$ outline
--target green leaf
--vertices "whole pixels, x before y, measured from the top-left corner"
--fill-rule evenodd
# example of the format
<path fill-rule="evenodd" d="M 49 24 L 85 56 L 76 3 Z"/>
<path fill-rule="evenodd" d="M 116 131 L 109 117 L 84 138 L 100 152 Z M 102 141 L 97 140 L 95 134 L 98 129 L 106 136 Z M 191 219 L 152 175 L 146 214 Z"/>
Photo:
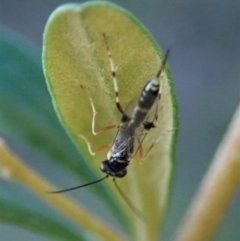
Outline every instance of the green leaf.
<path fill-rule="evenodd" d="M 81 235 L 74 232 L 73 230 L 62 223 L 50 218 L 46 215 L 41 212 L 25 206 L 16 202 L 12 203 L 11 200 L 6 199 L 2 197 L 2 192 L 0 198 L 0 205 L 1 209 L 0 216 L 0 220 L 1 222 L 10 224 L 30 230 L 34 232 L 39 233 L 42 235 L 48 236 L 57 240 L 67 240 L 80 241 L 85 240 Z"/>
<path fill-rule="evenodd" d="M 88 182 L 98 178 L 90 168 L 85 163 L 83 154 L 76 149 L 61 125 L 52 106 L 51 100 L 48 92 L 42 70 L 40 59 L 40 55 L 36 49 L 27 41 L 15 34 L 13 34 L 6 30 L 0 28 L 0 50 L 1 54 L 0 63 L 0 131 L 4 134 L 23 142 L 37 152 L 37 154 L 41 153 L 57 164 L 60 164 L 64 169 L 69 171 L 82 182 L 84 178 Z M 93 187 L 89 190 L 94 190 L 103 201 L 110 207 L 113 212 L 119 210 L 115 202 L 112 200 L 108 191 L 103 185 L 98 185 L 97 187 Z M 126 226 L 124 222 L 121 223 Z"/>
<path fill-rule="evenodd" d="M 0 65 L 0 132 L 24 142 L 29 146 L 38 151 L 42 148 L 42 153 L 57 163 L 61 156 L 65 161 L 69 158 L 64 152 L 73 150 L 73 155 L 69 154 L 70 164 L 66 162 L 69 170 L 76 170 L 77 164 L 74 158 L 79 155 L 61 126 L 53 109 L 41 69 L 40 55 L 32 45 L 27 41 L 5 29 L 0 29 L 0 53 L 1 51 Z M 28 205 L 31 200 L 25 199 L 25 207 L 21 206 L 19 202 L 16 202 L 16 195 L 7 195 L 11 198 L 5 199 L 4 194 L 4 188 L 2 180 L 0 179 L 0 221 L 19 226 L 54 238 L 58 240 L 83 240 L 80 234 L 76 234 L 71 228 L 67 227 L 55 219 L 43 215 L 33 207 L 31 210 L 32 205 Z M 2 167 L 2 160 L 3 156 L 1 152 L 0 159 L 0 178 L 3 170 L 9 170 Z M 11 187 L 5 190 L 7 194 L 11 193 Z M 2 141 L 0 138 L 0 145 L 2 148 Z M 49 191 L 45 189 L 43 192 Z M 10 172 L 6 171 L 7 175 Z"/>
<path fill-rule="evenodd" d="M 75 149 L 58 120 L 52 106 L 45 82 L 40 61 L 40 55 L 36 49 L 30 43 L 19 36 L 1 28 L 0 31 L 0 50 L 1 54 L 0 63 L 0 132 L 24 142 L 32 148 L 40 151 L 52 160 L 63 165 L 74 173 L 78 173 L 79 166 L 79 154 Z M 88 174 L 89 171 L 84 169 Z M 86 176 L 84 171 L 83 176 Z"/>
<path fill-rule="evenodd" d="M 84 134 L 92 144 L 94 150 L 102 145 L 111 144 L 117 131 L 110 130 L 96 137 L 92 135 L 91 130 L 92 109 L 87 94 L 79 87 L 83 85 L 92 98 L 98 113 L 96 124 L 96 130 L 106 126 L 119 123 L 121 117 L 115 105 L 115 97 L 106 46 L 103 37 L 103 32 L 107 35 L 110 49 L 115 63 L 118 68 L 117 73 L 121 104 L 126 107 L 133 97 L 138 96 L 145 83 L 151 78 L 155 76 L 161 65 L 163 54 L 147 30 L 127 11 L 113 4 L 106 2 L 91 2 L 83 4 L 71 4 L 63 5 L 53 12 L 48 21 L 44 32 L 43 51 L 43 59 L 44 71 L 55 108 L 61 121 L 66 128 L 70 136 L 76 144 L 85 154 L 87 158 L 87 164 L 100 175 L 99 163 L 106 158 L 106 152 L 100 153 L 94 157 L 90 156 L 85 143 L 78 135 Z M 146 217 L 146 224 L 138 219 L 120 197 L 110 180 L 105 181 L 103 185 L 108 187 L 115 203 L 120 203 L 119 214 L 124 213 L 127 217 L 125 222 L 130 221 L 129 225 L 135 240 L 158 240 L 159 228 L 162 222 L 168 202 L 174 164 L 178 122 L 178 110 L 169 68 L 167 66 L 162 82 L 162 95 L 160 103 L 160 111 L 158 121 L 158 126 L 155 130 L 151 130 L 144 142 L 143 149 L 147 150 L 151 144 L 152 139 L 159 139 L 147 158 L 141 166 L 133 160 L 128 169 L 128 175 L 117 182 L 134 204 Z"/>

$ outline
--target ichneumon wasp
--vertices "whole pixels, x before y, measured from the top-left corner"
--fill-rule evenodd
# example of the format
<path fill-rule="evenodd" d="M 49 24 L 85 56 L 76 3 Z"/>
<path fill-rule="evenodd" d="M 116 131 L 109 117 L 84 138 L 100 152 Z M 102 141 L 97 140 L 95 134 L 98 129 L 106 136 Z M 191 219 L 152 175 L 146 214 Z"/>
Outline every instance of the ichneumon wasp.
<path fill-rule="evenodd" d="M 153 142 L 147 150 L 144 156 L 143 153 L 142 143 L 150 130 L 156 127 L 156 122 L 158 118 L 159 102 L 161 95 L 161 85 L 160 80 L 166 64 L 169 53 L 169 48 L 167 51 L 162 62 L 161 66 L 156 75 L 156 76 L 147 81 L 140 94 L 137 98 L 130 101 L 126 109 L 124 111 L 120 103 L 118 85 L 116 76 L 116 70 L 105 32 L 103 34 L 104 40 L 106 45 L 110 66 L 113 83 L 116 99 L 116 106 L 122 116 L 120 124 L 105 127 L 96 132 L 95 129 L 95 122 L 97 113 L 92 99 L 83 86 L 81 87 L 87 94 L 90 101 L 93 113 L 92 124 L 92 134 L 97 135 L 110 129 L 117 128 L 118 130 L 116 135 L 111 145 L 103 145 L 94 152 L 92 151 L 91 144 L 84 135 L 79 135 L 85 142 L 91 155 L 94 155 L 110 146 L 107 156 L 107 159 L 100 164 L 101 171 L 106 174 L 103 178 L 86 184 L 58 191 L 51 192 L 53 193 L 60 193 L 77 189 L 97 183 L 111 176 L 118 191 L 136 215 L 142 219 L 142 215 L 134 206 L 117 184 L 115 179 L 124 177 L 127 173 L 127 168 L 132 158 L 140 158 L 140 160 L 144 160 L 148 155 L 151 150 L 158 139 Z M 139 146 L 135 149 L 136 142 Z M 139 152 L 139 157 L 136 156 Z"/>

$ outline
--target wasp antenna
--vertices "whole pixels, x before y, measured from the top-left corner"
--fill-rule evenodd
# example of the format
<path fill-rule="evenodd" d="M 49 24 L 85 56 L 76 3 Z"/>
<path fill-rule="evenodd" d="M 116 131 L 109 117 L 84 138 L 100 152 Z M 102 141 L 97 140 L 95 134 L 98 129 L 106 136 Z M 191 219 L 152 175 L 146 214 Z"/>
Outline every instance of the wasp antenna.
<path fill-rule="evenodd" d="M 170 48 L 168 48 L 165 54 L 164 59 L 163 58 L 162 64 L 156 76 L 158 78 L 159 78 L 161 74 L 165 67 L 167 60 L 168 57 L 170 52 Z"/>
<path fill-rule="evenodd" d="M 146 222 L 144 215 L 138 210 L 130 200 L 121 189 L 118 185 L 114 177 L 113 180 L 113 181 L 116 188 L 124 200 L 128 205 L 132 211 L 133 211 L 136 216 L 144 222 Z"/>
<path fill-rule="evenodd" d="M 108 177 L 108 175 L 106 175 L 106 176 L 102 178 L 92 182 L 81 185 L 78 186 L 65 189 L 56 191 L 51 191 L 48 193 L 55 194 L 56 194 L 70 191 L 82 188 L 83 187 L 89 186 L 102 181 Z"/>

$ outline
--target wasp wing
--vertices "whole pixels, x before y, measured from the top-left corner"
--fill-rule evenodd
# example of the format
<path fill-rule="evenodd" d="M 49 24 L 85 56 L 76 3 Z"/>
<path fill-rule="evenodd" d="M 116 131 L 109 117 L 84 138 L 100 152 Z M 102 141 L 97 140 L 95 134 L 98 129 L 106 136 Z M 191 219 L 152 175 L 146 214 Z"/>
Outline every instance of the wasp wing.
<path fill-rule="evenodd" d="M 114 141 L 115 145 L 114 152 L 120 152 L 124 150 L 128 150 L 129 154 L 133 152 L 133 148 L 134 144 L 136 146 L 134 156 L 138 151 L 140 146 L 143 142 L 148 133 L 151 128 L 155 127 L 155 122 L 157 121 L 159 108 L 159 101 L 158 97 L 152 107 L 147 114 L 144 119 L 139 122 L 139 126 L 135 127 L 134 130 L 131 127 L 133 119 L 135 118 L 135 122 L 136 120 L 135 111 L 139 101 L 139 97 L 135 97 L 130 101 L 125 110 L 125 114 L 129 119 L 128 121 L 124 123 L 124 124 L 119 130 Z"/>

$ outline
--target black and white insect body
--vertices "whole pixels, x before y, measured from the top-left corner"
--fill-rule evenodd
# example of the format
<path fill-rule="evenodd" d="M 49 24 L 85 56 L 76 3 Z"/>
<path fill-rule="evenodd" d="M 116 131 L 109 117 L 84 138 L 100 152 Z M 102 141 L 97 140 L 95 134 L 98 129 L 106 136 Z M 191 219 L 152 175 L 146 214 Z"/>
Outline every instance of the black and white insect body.
<path fill-rule="evenodd" d="M 134 146 L 135 140 L 137 136 L 137 131 L 141 124 L 145 128 L 143 129 L 148 130 L 156 126 L 155 125 L 154 122 L 143 122 L 149 111 L 159 98 L 160 92 L 160 87 L 159 80 L 154 78 L 154 79 L 149 80 L 142 90 L 137 106 L 134 109 L 132 116 L 128 116 L 124 113 L 122 117 L 120 126 L 117 134 L 110 150 L 107 156 L 107 160 L 102 162 L 100 167 L 102 171 L 109 175 L 113 177 L 124 177 L 127 172 L 126 168 L 134 155 Z M 156 120 L 157 116 L 154 117 Z"/>
<path fill-rule="evenodd" d="M 107 156 L 107 160 L 103 161 L 100 166 L 101 170 L 108 175 L 114 177 L 112 178 L 118 177 L 120 178 L 125 176 L 127 172 L 127 167 L 133 157 L 141 146 L 134 152 L 134 146 L 136 138 L 141 145 L 148 131 L 152 128 L 156 127 L 155 123 L 158 117 L 158 102 L 160 99 L 161 94 L 160 81 L 160 77 L 163 72 L 169 52 L 169 50 L 167 51 L 161 67 L 155 77 L 151 79 L 147 82 L 142 90 L 135 107 L 132 112 L 131 116 L 127 116 L 128 108 L 124 112 L 119 102 L 118 91 L 118 87 L 116 77 L 116 72 L 108 45 L 107 40 L 105 34 L 104 37 L 108 52 L 113 80 L 116 97 L 116 105 L 119 110 L 122 114 L 121 122 L 118 127 L 119 129 L 117 134 L 109 151 Z M 155 105 L 154 115 L 152 120 L 148 120 L 147 115 L 148 117 L 149 112 Z M 146 132 L 141 133 L 142 139 L 140 139 L 140 135 L 138 133 L 140 129 Z M 146 154 L 147 155 L 152 148 L 154 143 L 150 147 Z M 141 157 L 139 158 L 143 159 L 147 156 Z M 130 101 L 129 107 L 131 103 Z"/>

